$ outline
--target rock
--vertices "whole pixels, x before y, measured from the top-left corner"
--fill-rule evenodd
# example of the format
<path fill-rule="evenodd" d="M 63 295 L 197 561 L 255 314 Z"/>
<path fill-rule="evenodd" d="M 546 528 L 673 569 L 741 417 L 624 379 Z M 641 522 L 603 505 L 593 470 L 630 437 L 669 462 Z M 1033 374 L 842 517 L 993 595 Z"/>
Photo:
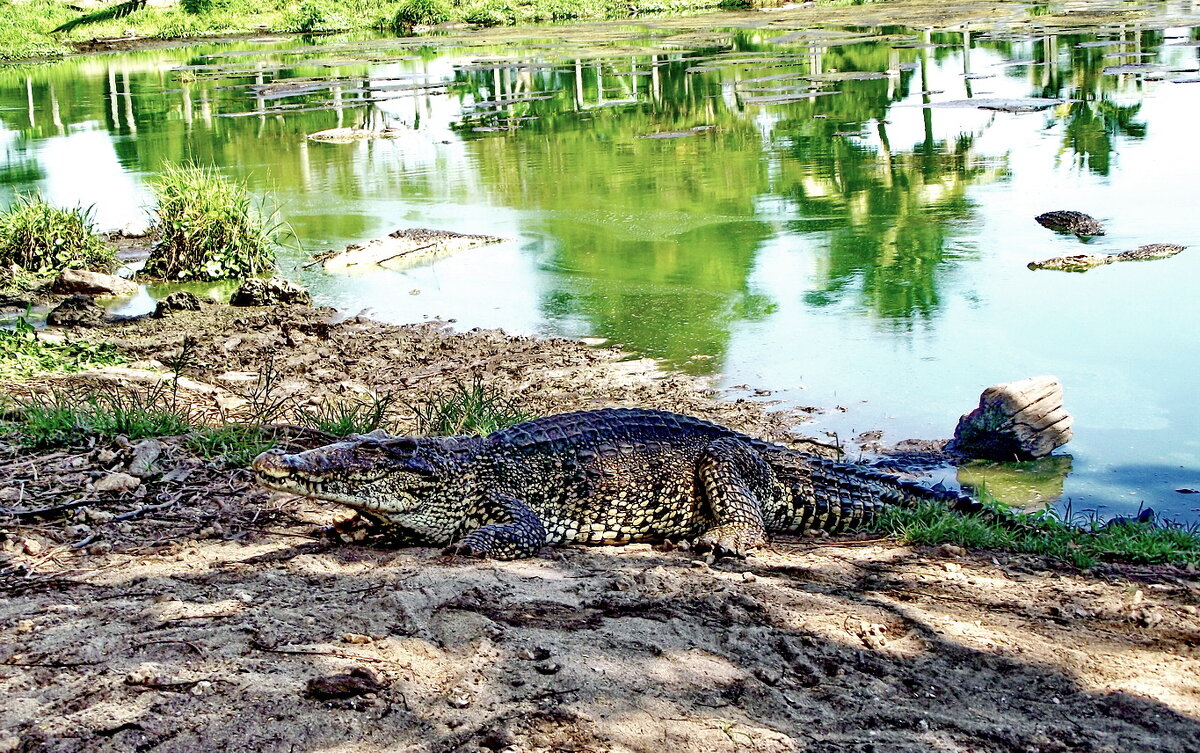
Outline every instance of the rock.
<path fill-rule="evenodd" d="M 84 294 L 98 296 L 111 296 L 126 297 L 135 295 L 140 287 L 132 281 L 118 276 L 85 270 L 67 269 L 62 272 L 52 285 L 52 292 L 64 294 Z"/>
<path fill-rule="evenodd" d="M 1103 236 L 1106 232 L 1102 224 L 1094 218 L 1084 213 L 1070 210 L 1059 210 L 1045 213 L 1037 216 L 1035 220 L 1044 227 L 1060 232 L 1067 232 L 1082 236 Z"/>
<path fill-rule="evenodd" d="M 310 679 L 306 687 L 307 695 L 320 700 L 338 699 L 378 692 L 386 688 L 386 684 L 370 669 L 363 667 L 356 667 L 346 673 L 324 676 Z"/>
<path fill-rule="evenodd" d="M 482 245 L 498 243 L 503 239 L 489 236 L 460 234 L 454 232 L 420 228 L 408 228 L 395 231 L 384 237 L 348 246 L 342 251 L 330 251 L 315 255 L 314 259 L 322 263 L 326 271 L 337 273 L 368 271 L 383 266 L 392 269 L 401 269 L 428 262 L 437 258 Z"/>
<path fill-rule="evenodd" d="M 993 385 L 982 393 L 978 408 L 961 417 L 948 449 L 972 457 L 997 460 L 1026 460 L 1044 456 L 1071 439 L 1072 419 L 1063 406 L 1063 388 L 1055 376 L 1038 376 L 1012 382 Z"/>
<path fill-rule="evenodd" d="M 201 302 L 199 298 L 190 292 L 180 291 L 171 294 L 158 301 L 152 317 L 161 318 L 177 311 L 201 311 Z"/>
<path fill-rule="evenodd" d="M 47 324 L 55 326 L 67 326 L 90 327 L 97 326 L 103 323 L 106 317 L 105 309 L 96 304 L 92 296 L 80 294 L 68 297 L 55 307 L 47 316 Z"/>
<path fill-rule="evenodd" d="M 163 451 L 162 445 L 158 440 L 150 438 L 139 442 L 133 449 L 133 457 L 129 465 L 129 474 L 138 477 L 150 475 L 154 464 Z"/>
<path fill-rule="evenodd" d="M 271 278 L 266 280 L 259 278 L 253 278 L 245 281 L 236 289 L 229 302 L 231 306 L 309 305 L 313 302 L 307 290 L 293 282 L 280 278 Z"/>
<path fill-rule="evenodd" d="M 93 483 L 93 490 L 105 492 L 109 491 L 118 492 L 132 491 L 141 485 L 141 480 L 133 476 L 123 473 L 113 473 L 99 479 Z"/>

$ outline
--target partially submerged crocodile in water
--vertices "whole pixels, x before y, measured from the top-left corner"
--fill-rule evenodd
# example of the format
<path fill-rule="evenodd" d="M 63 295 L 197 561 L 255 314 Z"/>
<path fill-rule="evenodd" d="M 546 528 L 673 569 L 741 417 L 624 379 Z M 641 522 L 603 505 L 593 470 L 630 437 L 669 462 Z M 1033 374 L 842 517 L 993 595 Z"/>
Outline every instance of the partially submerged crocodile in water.
<path fill-rule="evenodd" d="M 1170 257 L 1176 255 L 1187 247 L 1181 245 L 1165 243 L 1145 244 L 1135 249 L 1113 254 L 1079 254 L 1053 258 L 1038 262 L 1031 262 L 1027 265 L 1029 269 L 1045 269 L 1082 272 L 1095 267 L 1121 261 L 1145 261 Z"/>
<path fill-rule="evenodd" d="M 962 494 L 905 480 L 859 465 L 834 462 L 757 439 L 693 417 L 655 410 L 608 409 L 555 415 L 518 424 L 483 437 L 388 437 L 378 434 L 360 436 L 295 455 L 269 450 L 251 464 L 260 483 L 268 488 L 339 503 L 397 531 L 408 541 L 448 547 L 451 553 L 510 559 L 534 555 L 542 546 L 571 542 L 610 544 L 681 537 L 694 540 L 699 549 L 740 556 L 765 542 L 767 534 L 844 529 L 870 520 L 882 505 L 934 501 L 962 511 L 978 511 L 982 504 Z"/>
<path fill-rule="evenodd" d="M 1074 233 L 1079 236 L 1104 236 L 1106 232 L 1101 222 L 1086 214 L 1077 211 L 1067 210 L 1060 210 L 1044 213 L 1035 217 L 1035 221 L 1044 227 L 1060 232 Z"/>

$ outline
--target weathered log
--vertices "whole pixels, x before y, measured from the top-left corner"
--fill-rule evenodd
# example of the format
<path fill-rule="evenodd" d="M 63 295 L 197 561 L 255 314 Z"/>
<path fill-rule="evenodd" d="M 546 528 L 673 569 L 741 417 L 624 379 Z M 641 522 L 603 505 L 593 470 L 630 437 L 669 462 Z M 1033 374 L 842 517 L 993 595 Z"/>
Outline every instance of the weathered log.
<path fill-rule="evenodd" d="M 972 457 L 996 460 L 1025 460 L 1045 456 L 1072 438 L 1072 418 L 1063 406 L 1063 389 L 1057 377 L 1046 375 L 993 385 L 983 391 L 978 408 L 961 417 L 948 449 Z"/>

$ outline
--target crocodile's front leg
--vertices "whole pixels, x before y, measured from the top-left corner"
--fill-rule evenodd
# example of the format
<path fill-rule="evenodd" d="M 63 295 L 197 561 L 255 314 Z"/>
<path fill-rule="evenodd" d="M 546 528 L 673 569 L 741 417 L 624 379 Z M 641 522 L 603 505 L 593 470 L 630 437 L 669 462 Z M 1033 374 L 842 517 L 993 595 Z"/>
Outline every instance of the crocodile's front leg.
<path fill-rule="evenodd" d="M 500 559 L 516 559 L 536 555 L 546 541 L 547 534 L 541 519 L 519 499 L 494 493 L 486 506 L 489 519 L 483 526 L 471 531 L 443 551 L 447 554 L 451 554 Z"/>
<path fill-rule="evenodd" d="M 698 474 L 710 511 L 716 522 L 715 526 L 701 535 L 696 542 L 699 551 L 711 551 L 718 556 L 729 555 L 743 557 L 767 540 L 760 495 L 770 493 L 778 484 L 773 471 L 763 458 L 755 451 L 737 439 L 723 439 L 712 443 L 700 459 Z"/>

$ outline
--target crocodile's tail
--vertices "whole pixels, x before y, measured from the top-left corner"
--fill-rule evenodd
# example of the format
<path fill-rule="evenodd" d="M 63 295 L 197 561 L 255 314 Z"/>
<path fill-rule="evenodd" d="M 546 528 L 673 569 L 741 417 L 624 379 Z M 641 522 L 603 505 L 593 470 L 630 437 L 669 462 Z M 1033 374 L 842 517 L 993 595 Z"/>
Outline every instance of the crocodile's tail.
<path fill-rule="evenodd" d="M 775 532 L 801 532 L 811 530 L 840 531 L 870 522 L 885 506 L 894 505 L 909 507 L 924 502 L 934 502 L 963 513 L 977 513 L 986 509 L 982 503 L 965 494 L 948 489 L 942 485 L 928 486 L 888 474 L 870 467 L 826 460 L 818 457 L 788 451 L 770 459 L 778 479 L 790 490 L 790 500 L 775 511 L 768 511 L 767 528 Z"/>

